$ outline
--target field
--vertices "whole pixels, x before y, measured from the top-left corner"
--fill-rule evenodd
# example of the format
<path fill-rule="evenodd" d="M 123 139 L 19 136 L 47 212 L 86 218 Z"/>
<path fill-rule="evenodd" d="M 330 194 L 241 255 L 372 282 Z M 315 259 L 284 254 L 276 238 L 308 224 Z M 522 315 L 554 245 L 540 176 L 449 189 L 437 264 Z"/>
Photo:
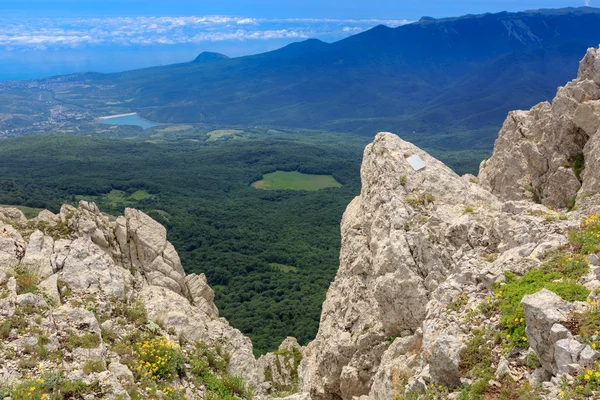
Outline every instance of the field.
<path fill-rule="evenodd" d="M 330 175 L 322 175 L 306 174 L 296 171 L 287 172 L 285 171 L 277 171 L 275 172 L 264 175 L 262 180 L 254 182 L 251 186 L 257 189 L 268 190 L 304 190 L 313 191 L 333 187 L 335 188 L 343 186 Z"/>

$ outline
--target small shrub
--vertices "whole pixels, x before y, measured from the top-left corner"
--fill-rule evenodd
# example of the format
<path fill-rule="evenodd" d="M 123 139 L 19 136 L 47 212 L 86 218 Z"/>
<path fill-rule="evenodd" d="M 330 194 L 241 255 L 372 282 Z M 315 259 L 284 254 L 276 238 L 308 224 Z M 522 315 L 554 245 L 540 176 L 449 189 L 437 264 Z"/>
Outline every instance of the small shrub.
<path fill-rule="evenodd" d="M 402 175 L 400 179 L 400 184 L 403 186 L 405 186 L 407 182 L 407 178 L 406 175 Z"/>
<path fill-rule="evenodd" d="M 468 298 L 467 294 L 463 292 L 457 296 L 447 304 L 446 308 L 449 310 L 457 312 L 468 303 Z"/>
<path fill-rule="evenodd" d="M 244 398 L 248 398 L 247 396 L 248 390 L 247 386 L 245 382 L 242 378 L 232 376 L 228 374 L 224 374 L 222 378 L 222 382 L 226 389 L 231 393 L 235 395 L 238 395 Z"/>
<path fill-rule="evenodd" d="M 472 207 L 467 207 L 464 209 L 464 213 L 473 213 L 473 211 L 474 211 Z"/>
<path fill-rule="evenodd" d="M 15 268 L 16 277 L 15 275 L 17 286 L 17 294 L 34 293 L 38 292 L 38 288 L 37 285 L 40 280 L 38 276 L 27 269 L 20 265 Z"/>
<path fill-rule="evenodd" d="M 100 345 L 101 341 L 100 336 L 94 333 L 86 333 L 80 337 L 72 332 L 67 336 L 66 346 L 71 350 L 78 347 L 83 348 L 96 348 Z"/>
<path fill-rule="evenodd" d="M 576 230 L 569 233 L 569 240 L 578 250 L 585 254 L 600 252 L 600 216 L 594 215 L 582 222 L 580 230 Z"/>
<path fill-rule="evenodd" d="M 460 352 L 460 360 L 459 367 L 463 373 L 467 373 L 472 370 L 477 366 L 483 368 L 487 368 L 491 367 L 491 349 L 488 343 L 490 339 L 484 330 L 478 330 L 473 332 L 474 336 L 468 341 L 465 347 Z"/>
<path fill-rule="evenodd" d="M 533 370 L 534 370 L 541 367 L 541 364 L 538 357 L 535 352 L 531 351 L 526 355 L 525 361 L 525 365 L 529 368 Z"/>
<path fill-rule="evenodd" d="M 83 372 L 87 375 L 88 375 L 95 372 L 98 373 L 106 370 L 106 366 L 103 360 L 101 359 L 90 359 L 85 362 L 83 368 Z"/>
<path fill-rule="evenodd" d="M 577 281 L 589 272 L 589 262 L 585 256 L 577 254 L 566 254 L 556 251 L 550 253 L 544 257 L 544 264 L 539 268 L 546 272 L 556 272 L 560 274 L 565 278 Z"/>

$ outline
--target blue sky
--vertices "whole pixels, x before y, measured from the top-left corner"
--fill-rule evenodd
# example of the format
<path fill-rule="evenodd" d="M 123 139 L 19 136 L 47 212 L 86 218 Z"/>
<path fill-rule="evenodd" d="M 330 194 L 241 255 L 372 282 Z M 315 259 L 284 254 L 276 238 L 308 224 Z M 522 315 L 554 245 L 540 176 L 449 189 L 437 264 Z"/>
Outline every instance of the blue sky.
<path fill-rule="evenodd" d="M 583 6 L 587 0 L 570 1 L 566 0 L 433 0 L 418 1 L 394 0 L 293 0 L 200 0 L 194 1 L 182 0 L 57 0 L 0 0 L 0 15 L 43 16 L 68 16 L 163 15 L 229 15 L 270 18 L 365 18 L 416 19 L 424 15 L 437 17 L 462 15 L 469 13 L 477 13 L 577 6 Z M 590 5 L 594 7 L 594 0 L 590 0 Z"/>
<path fill-rule="evenodd" d="M 423 0 L 419 1 L 391 0 L 195 0 L 0 0 L 0 75 L 0 80 L 36 78 L 42 76 L 85 71 L 109 72 L 189 61 L 202 51 L 217 51 L 234 57 L 269 51 L 293 42 L 314 38 L 332 42 L 383 24 L 394 27 L 417 20 L 422 16 L 443 17 L 506 11 L 518 11 L 530 9 L 569 7 L 600 4 L 600 0 Z"/>

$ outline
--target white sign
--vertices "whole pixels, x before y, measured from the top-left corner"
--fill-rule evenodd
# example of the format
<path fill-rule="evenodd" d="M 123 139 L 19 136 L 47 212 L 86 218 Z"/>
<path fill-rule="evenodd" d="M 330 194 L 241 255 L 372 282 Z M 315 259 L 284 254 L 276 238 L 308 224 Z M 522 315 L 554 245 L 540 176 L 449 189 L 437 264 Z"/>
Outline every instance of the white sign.
<path fill-rule="evenodd" d="M 425 163 L 420 157 L 420 156 L 415 154 L 411 156 L 406 159 L 410 166 L 416 171 L 417 171 L 424 168 L 425 167 Z"/>

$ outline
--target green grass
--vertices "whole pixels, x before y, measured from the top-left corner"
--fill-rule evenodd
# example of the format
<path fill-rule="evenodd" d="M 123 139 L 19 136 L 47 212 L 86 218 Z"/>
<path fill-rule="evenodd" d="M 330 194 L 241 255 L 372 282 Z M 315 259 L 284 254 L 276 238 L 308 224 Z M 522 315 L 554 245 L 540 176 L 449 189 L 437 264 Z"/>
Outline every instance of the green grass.
<path fill-rule="evenodd" d="M 569 302 L 578 301 L 585 301 L 590 292 L 587 289 L 571 280 L 559 272 L 553 271 L 545 271 L 541 269 L 535 269 L 528 272 L 522 277 L 517 277 L 514 273 L 506 272 L 506 284 L 500 287 L 496 292 L 496 296 L 499 300 L 499 306 L 501 314 L 501 323 L 504 329 L 503 336 L 508 340 L 510 344 L 516 347 L 527 347 L 528 343 L 525 331 L 526 326 L 524 312 L 521 303 L 522 298 L 526 295 L 535 293 L 544 288 L 550 290 Z"/>
<path fill-rule="evenodd" d="M 268 190 L 303 190 L 314 191 L 331 187 L 337 188 L 342 186 L 332 175 L 320 175 L 306 174 L 296 171 L 286 172 L 288 171 L 276 171 L 276 172 L 265 174 L 262 180 L 252 183 L 251 186 L 257 189 Z"/>

